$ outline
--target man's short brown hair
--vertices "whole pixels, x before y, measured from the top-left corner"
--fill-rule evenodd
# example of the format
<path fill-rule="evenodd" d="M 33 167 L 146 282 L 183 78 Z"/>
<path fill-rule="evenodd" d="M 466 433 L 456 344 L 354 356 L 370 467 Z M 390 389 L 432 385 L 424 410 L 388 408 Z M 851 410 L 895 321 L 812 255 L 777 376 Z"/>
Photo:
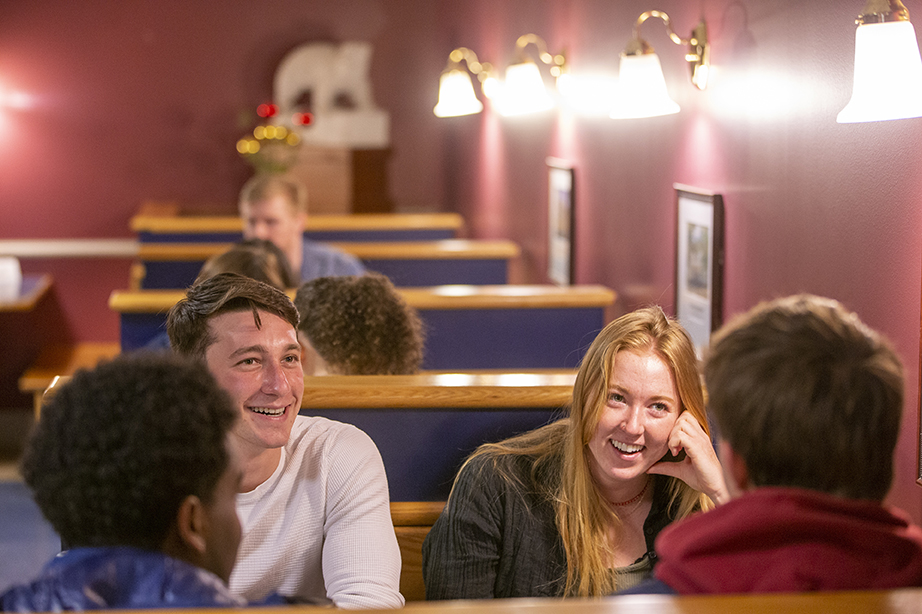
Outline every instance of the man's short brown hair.
<path fill-rule="evenodd" d="M 893 454 L 899 430 L 903 399 L 902 365 L 889 343 L 836 301 L 809 295 L 798 295 L 759 305 L 715 334 L 704 370 L 710 406 L 721 436 L 745 462 L 753 486 L 801 487 L 849 498 L 881 501 L 889 490 L 893 471 Z"/>
<path fill-rule="evenodd" d="M 260 202 L 277 195 L 283 196 L 296 212 L 307 213 L 307 195 L 306 188 L 297 181 L 273 175 L 267 175 L 257 174 L 245 183 L 241 190 L 239 197 L 239 206 Z"/>
<path fill-rule="evenodd" d="M 259 311 L 273 314 L 287 321 L 296 329 L 298 325 L 298 313 L 288 296 L 280 290 L 262 282 L 232 273 L 223 273 L 202 281 L 189 289 L 186 297 L 175 304 L 170 310 L 167 317 L 167 330 L 173 350 L 182 355 L 204 358 L 206 350 L 215 341 L 207 323 L 212 318 L 225 312 L 252 311 L 257 328 L 261 326 Z"/>

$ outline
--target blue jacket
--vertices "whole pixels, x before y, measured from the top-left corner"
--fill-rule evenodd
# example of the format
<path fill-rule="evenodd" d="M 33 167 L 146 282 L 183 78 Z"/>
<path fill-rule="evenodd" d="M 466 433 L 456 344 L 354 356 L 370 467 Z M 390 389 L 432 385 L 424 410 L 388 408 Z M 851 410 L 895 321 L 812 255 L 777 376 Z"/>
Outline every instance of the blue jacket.
<path fill-rule="evenodd" d="M 37 579 L 28 584 L 13 586 L 0 596 L 0 611 L 39 612 L 70 610 L 90 610 L 111 608 L 124 609 L 168 607 L 240 607 L 248 605 L 246 601 L 232 594 L 224 583 L 212 573 L 159 552 L 123 547 L 106 548 L 77 548 L 62 552 L 47 564 Z M 285 601 L 274 595 L 260 604 L 281 604 Z"/>

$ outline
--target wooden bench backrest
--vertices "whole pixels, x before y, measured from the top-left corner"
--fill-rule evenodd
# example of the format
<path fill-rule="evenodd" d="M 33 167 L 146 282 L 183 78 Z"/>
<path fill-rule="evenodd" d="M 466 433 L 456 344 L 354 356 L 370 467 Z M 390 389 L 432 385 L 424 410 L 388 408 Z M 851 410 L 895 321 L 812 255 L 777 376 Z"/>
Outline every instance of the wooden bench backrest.
<path fill-rule="evenodd" d="M 402 559 L 400 582 L 400 591 L 408 602 L 425 600 L 425 591 L 422 574 L 422 547 L 423 541 L 444 507 L 444 502 L 430 502 L 409 501 L 405 502 L 392 502 L 390 506 L 392 519 Z"/>
<path fill-rule="evenodd" d="M 330 245 L 361 260 L 367 269 L 381 273 L 388 277 L 398 286 L 427 286 L 442 283 L 465 284 L 504 284 L 508 282 L 510 262 L 520 255 L 519 245 L 507 240 L 478 240 L 445 239 L 434 241 L 330 242 Z M 165 243 L 140 242 L 138 258 L 143 265 L 142 288 L 153 289 L 184 288 L 193 283 L 207 258 L 226 251 L 232 245 L 224 243 Z"/>
<path fill-rule="evenodd" d="M 323 214 L 310 214 L 305 229 L 307 233 L 322 231 L 369 231 L 388 230 L 443 229 L 457 232 L 463 230 L 464 224 L 462 216 L 454 213 L 422 213 L 404 214 L 389 213 L 385 214 L 353 214 L 345 215 Z M 130 228 L 137 233 L 164 234 L 195 234 L 236 232 L 241 233 L 244 227 L 240 216 L 198 215 L 180 215 L 178 206 L 169 207 L 142 211 L 130 220 Z"/>

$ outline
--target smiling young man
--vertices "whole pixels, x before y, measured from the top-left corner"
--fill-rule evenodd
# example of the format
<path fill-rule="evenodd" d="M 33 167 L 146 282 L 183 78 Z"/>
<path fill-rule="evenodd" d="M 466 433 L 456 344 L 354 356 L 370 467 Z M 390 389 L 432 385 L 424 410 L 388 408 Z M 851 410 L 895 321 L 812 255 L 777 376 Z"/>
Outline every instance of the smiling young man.
<path fill-rule="evenodd" d="M 284 252 L 294 272 L 298 274 L 302 283 L 319 277 L 360 275 L 365 272 L 363 265 L 353 256 L 339 251 L 327 245 L 306 239 L 304 233 L 307 216 L 307 197 L 304 187 L 290 180 L 274 176 L 257 175 L 248 181 L 241 190 L 239 201 L 239 212 L 244 225 L 244 239 L 262 239 L 271 241 Z"/>
<path fill-rule="evenodd" d="M 356 427 L 318 417 L 299 416 L 304 383 L 297 335 L 298 313 L 285 293 L 260 282 L 232 274 L 222 274 L 194 285 L 168 315 L 167 329 L 174 352 L 200 358 L 233 399 L 240 414 L 233 438 L 243 460 L 244 474 L 236 505 L 244 530 L 237 565 L 229 583 L 232 591 L 251 600 L 273 592 L 312 602 L 332 602 L 336 607 L 355 608 L 400 607 L 404 603 L 399 591 L 400 556 L 389 512 L 388 488 L 381 457 L 371 439 Z"/>

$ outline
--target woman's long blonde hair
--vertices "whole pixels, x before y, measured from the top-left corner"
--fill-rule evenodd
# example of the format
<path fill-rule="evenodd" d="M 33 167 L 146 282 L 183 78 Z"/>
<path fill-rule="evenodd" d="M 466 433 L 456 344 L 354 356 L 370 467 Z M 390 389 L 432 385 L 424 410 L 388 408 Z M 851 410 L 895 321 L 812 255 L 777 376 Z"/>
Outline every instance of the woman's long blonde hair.
<path fill-rule="evenodd" d="M 612 526 L 617 537 L 621 522 L 598 492 L 590 473 L 587 446 L 598 425 L 610 385 L 610 376 L 615 355 L 622 350 L 652 351 L 668 365 L 674 377 L 680 400 L 680 411 L 689 411 L 708 433 L 703 393 L 694 346 L 686 331 L 675 321 L 667 318 L 659 307 L 648 307 L 622 316 L 605 327 L 592 343 L 581 364 L 574 386 L 568 417 L 530 432 L 497 443 L 482 445 L 471 457 L 517 455 L 534 457 L 530 478 L 555 508 L 557 526 L 563 541 L 567 562 L 567 574 L 564 592 L 565 596 L 597 596 L 609 594 L 617 590 L 617 578 L 609 566 L 614 550 L 611 541 Z M 684 517 L 697 508 L 708 509 L 713 506 L 709 498 L 675 478 L 668 478 L 669 508 L 675 511 L 674 520 Z M 515 477 L 503 472 L 504 478 L 516 481 Z M 539 472 L 543 479 L 535 480 Z"/>

